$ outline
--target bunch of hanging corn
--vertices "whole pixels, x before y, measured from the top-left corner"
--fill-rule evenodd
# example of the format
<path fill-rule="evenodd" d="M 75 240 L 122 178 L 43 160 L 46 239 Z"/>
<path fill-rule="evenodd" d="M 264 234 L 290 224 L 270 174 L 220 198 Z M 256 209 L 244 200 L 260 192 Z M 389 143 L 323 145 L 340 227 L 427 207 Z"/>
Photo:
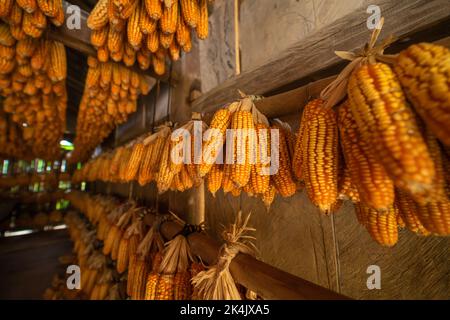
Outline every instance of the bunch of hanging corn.
<path fill-rule="evenodd" d="M 148 276 L 145 294 L 145 300 L 186 300 L 190 299 L 192 291 L 190 281 L 191 277 L 190 264 L 193 259 L 190 253 L 190 249 L 186 239 L 183 235 L 179 235 L 167 243 L 161 257 L 161 261 L 155 260 L 152 270 Z"/>
<path fill-rule="evenodd" d="M 179 60 L 181 51 L 190 52 L 192 45 L 192 30 L 196 33 L 199 39 L 206 39 L 208 35 L 208 4 L 206 0 L 176 0 L 172 1 L 148 0 L 119 1 L 115 0 L 100 0 L 91 12 L 87 21 L 88 27 L 92 30 L 91 37 L 91 44 L 97 48 L 97 56 L 100 61 L 105 62 L 111 59 L 116 62 L 121 61 L 127 66 L 132 66 L 137 62 L 140 68 L 145 70 L 152 66 L 155 73 L 161 75 L 166 72 L 165 63 L 167 55 L 171 60 Z"/>
<path fill-rule="evenodd" d="M 127 294 L 134 300 L 144 300 L 146 295 L 146 289 L 148 281 L 148 277 L 151 271 L 150 266 L 160 263 L 161 259 L 160 252 L 163 250 L 164 244 L 162 237 L 159 232 L 157 224 L 154 224 L 148 231 L 146 235 L 139 244 L 135 253 L 130 258 L 128 271 Z"/>
<path fill-rule="evenodd" d="M 59 143 L 62 139 L 66 124 L 65 112 L 67 101 L 67 95 L 65 81 L 67 72 L 65 48 L 63 44 L 58 42 L 41 38 L 41 33 L 45 28 L 45 24 L 35 27 L 33 17 L 40 17 L 46 22 L 46 16 L 33 0 L 34 6 L 26 10 L 21 7 L 27 2 L 11 2 L 11 9 L 3 7 L 0 11 L 0 17 L 4 17 L 0 24 L 0 95 L 4 97 L 3 110 L 6 114 L 10 114 L 7 120 L 18 124 L 14 126 L 9 124 L 9 140 L 22 143 L 31 150 L 26 153 L 37 157 L 49 160 L 59 159 L 60 155 L 60 148 Z"/>
<path fill-rule="evenodd" d="M 74 143 L 75 148 L 69 160 L 72 162 L 84 161 L 88 158 L 95 147 L 99 144 L 108 136 L 115 126 L 126 121 L 128 115 L 136 111 L 137 105 L 137 100 L 140 94 L 147 94 L 150 89 L 150 81 L 148 77 L 139 74 L 119 64 L 112 62 L 102 62 L 92 57 L 88 57 L 88 70 L 85 87 L 81 101 L 77 122 L 76 135 Z M 117 169 L 117 163 L 113 159 L 112 168 Z M 141 151 L 136 150 L 137 154 Z"/>

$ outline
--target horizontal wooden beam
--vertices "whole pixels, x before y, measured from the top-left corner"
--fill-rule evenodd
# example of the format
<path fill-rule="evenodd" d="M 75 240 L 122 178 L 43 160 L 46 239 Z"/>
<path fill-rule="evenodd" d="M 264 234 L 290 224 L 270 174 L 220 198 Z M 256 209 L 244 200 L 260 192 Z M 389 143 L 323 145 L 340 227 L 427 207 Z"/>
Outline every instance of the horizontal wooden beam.
<path fill-rule="evenodd" d="M 80 21 L 81 29 L 69 29 L 66 23 L 59 27 L 52 26 L 48 31 L 48 36 L 50 39 L 58 41 L 71 48 L 86 55 L 97 56 L 96 49 L 91 45 L 90 40 L 91 31 L 87 25 L 88 12 L 80 8 Z M 162 77 L 154 73 L 151 68 L 145 71 L 134 65 L 131 69 L 141 74 L 163 81 L 167 81 L 169 76 L 167 71 Z M 72 4 L 66 1 L 63 1 L 64 12 Z M 165 69 L 169 71 L 169 68 Z"/>
<path fill-rule="evenodd" d="M 354 51 L 360 49 L 368 40 L 370 33 L 365 22 L 369 16 L 364 8 L 361 8 L 335 21 L 328 26 L 316 31 L 281 53 L 278 57 L 259 67 L 242 73 L 227 80 L 220 85 L 201 96 L 192 103 L 193 110 L 199 112 L 210 112 L 225 104 L 238 98 L 238 89 L 248 94 L 265 94 L 304 78 L 309 77 L 318 71 L 329 69 L 343 61 L 334 54 L 334 50 L 343 50 Z M 450 18 L 450 8 L 448 0 L 412 0 L 408 1 L 386 0 L 375 0 L 370 3 L 379 6 L 385 22 L 381 36 L 381 40 L 391 34 L 401 38 L 405 38 L 416 32 Z"/>
<path fill-rule="evenodd" d="M 247 288 L 255 292 L 264 299 L 269 300 L 342 300 L 349 298 L 305 280 L 285 272 L 256 259 L 249 255 L 240 253 L 232 261 L 230 265 L 230 271 L 235 281 Z M 205 262 L 209 265 L 214 265 L 219 254 L 220 245 L 206 235 L 198 233 L 193 233 L 187 237 L 193 254 L 198 255 Z M 171 239 L 182 230 L 182 226 L 176 222 L 168 221 L 162 224 L 160 230 L 162 234 L 167 240 Z M 152 225 L 155 220 L 155 215 L 146 215 L 145 220 L 148 225 Z"/>

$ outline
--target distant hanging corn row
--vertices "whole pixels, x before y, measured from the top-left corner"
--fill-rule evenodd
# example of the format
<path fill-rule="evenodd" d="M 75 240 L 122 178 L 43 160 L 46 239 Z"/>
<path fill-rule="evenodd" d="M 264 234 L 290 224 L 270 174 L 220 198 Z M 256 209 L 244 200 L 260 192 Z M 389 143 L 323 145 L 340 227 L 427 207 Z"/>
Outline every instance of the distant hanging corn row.
<path fill-rule="evenodd" d="M 51 24 L 59 27 L 64 21 L 64 14 L 61 1 L 56 0 L 44 1 L 20 1 L 6 0 L 0 4 L 0 67 L 0 94 L 6 98 L 4 102 L 4 110 L 12 115 L 12 119 L 21 129 L 17 133 L 22 136 L 25 143 L 31 150 L 28 155 L 51 160 L 60 157 L 59 143 L 65 130 L 65 112 L 67 101 L 67 96 L 65 84 L 66 72 L 66 56 L 64 46 L 58 42 L 47 40 L 42 37 L 44 30 Z"/>
<path fill-rule="evenodd" d="M 150 84 L 145 76 L 139 74 L 117 63 L 111 62 L 101 63 L 96 58 L 88 57 L 88 72 L 86 78 L 85 89 L 81 100 L 77 122 L 76 135 L 74 143 L 75 149 L 70 159 L 71 162 L 83 161 L 87 160 L 94 148 L 98 145 L 108 136 L 115 126 L 126 121 L 128 115 L 136 111 L 137 105 L 137 100 L 140 94 L 147 94 L 150 89 Z"/>
<path fill-rule="evenodd" d="M 180 51 L 189 52 L 192 46 L 192 30 L 196 33 L 199 39 L 206 39 L 208 35 L 208 0 L 100 0 L 90 14 L 87 22 L 88 26 L 92 31 L 91 36 L 91 42 L 97 49 L 98 59 L 102 62 L 107 62 L 108 60 L 121 61 L 127 66 L 132 66 L 137 62 L 140 68 L 145 70 L 152 66 L 156 74 L 161 75 L 165 73 L 165 60 L 167 55 L 171 60 L 178 60 L 180 56 Z"/>
<path fill-rule="evenodd" d="M 122 285 L 121 280 L 126 278 L 126 295 L 133 300 L 185 300 L 198 298 L 191 282 L 191 278 L 204 269 L 201 263 L 194 261 L 189 252 L 189 244 L 184 236 L 180 235 L 165 245 L 157 224 L 149 228 L 142 219 L 150 211 L 142 207 L 137 207 L 135 203 L 131 201 L 121 203 L 115 198 L 104 196 L 92 196 L 84 192 L 73 191 L 67 196 L 73 205 L 87 217 L 89 225 L 74 211 L 65 217 L 74 246 L 77 261 L 85 275 L 82 279 L 81 289 L 84 294 L 81 298 L 94 300 L 113 299 L 125 299 L 126 297 L 112 294 L 116 284 Z M 107 257 L 116 262 L 114 270 L 106 264 Z M 99 249 L 93 244 L 97 241 L 103 241 L 103 247 Z"/>

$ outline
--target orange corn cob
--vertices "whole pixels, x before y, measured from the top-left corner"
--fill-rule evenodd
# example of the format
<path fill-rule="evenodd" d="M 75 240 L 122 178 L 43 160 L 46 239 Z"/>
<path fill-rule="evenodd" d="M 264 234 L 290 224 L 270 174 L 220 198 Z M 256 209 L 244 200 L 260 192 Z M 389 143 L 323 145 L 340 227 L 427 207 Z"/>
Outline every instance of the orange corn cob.
<path fill-rule="evenodd" d="M 398 231 L 397 218 L 398 212 L 393 206 L 386 212 L 381 213 L 366 206 L 359 202 L 356 206 L 356 210 L 358 219 L 367 229 L 372 238 L 378 243 L 383 246 L 389 247 L 393 246 L 397 243 L 398 239 Z"/>
<path fill-rule="evenodd" d="M 362 139 L 360 132 L 352 115 L 349 105 L 345 102 L 339 107 L 338 118 L 342 149 L 346 164 L 348 168 L 351 178 L 355 185 L 364 204 L 376 210 L 386 210 L 392 206 L 394 201 L 394 184 L 387 174 L 384 168 L 378 160 L 372 150 Z"/>
<path fill-rule="evenodd" d="M 398 188 L 408 192 L 413 195 L 418 194 L 426 194 L 430 192 L 435 174 L 434 166 L 427 147 L 421 133 L 412 110 L 407 104 L 401 88 L 397 78 L 389 66 L 382 63 L 364 65 L 354 71 L 349 80 L 348 91 L 348 101 L 354 118 L 360 131 L 362 139 L 373 151 L 378 160 L 383 166 Z"/>
<path fill-rule="evenodd" d="M 303 147 L 302 168 L 306 189 L 310 200 L 324 212 L 330 212 L 332 205 L 336 202 L 338 194 L 338 170 L 339 166 L 338 161 L 339 156 L 338 151 L 338 132 L 336 116 L 333 110 L 324 108 L 322 100 L 317 99 L 310 102 L 305 108 L 305 134 L 303 138 Z"/>
<path fill-rule="evenodd" d="M 416 204 L 410 196 L 404 192 L 397 190 L 396 195 L 396 204 L 399 210 L 399 214 L 408 229 L 413 232 L 422 235 L 429 235 L 430 233 L 421 223 L 417 216 L 417 212 Z"/>
<path fill-rule="evenodd" d="M 212 193 L 213 197 L 215 197 L 216 192 L 219 190 L 222 184 L 223 170 L 223 165 L 221 164 L 214 164 L 211 170 L 208 174 L 207 183 L 208 190 Z"/>
<path fill-rule="evenodd" d="M 419 43 L 410 46 L 399 54 L 395 67 L 395 71 L 406 94 L 409 101 L 413 104 L 415 109 L 425 121 L 427 125 L 440 140 L 447 145 L 450 145 L 450 85 L 448 80 L 450 69 L 450 50 L 444 46 L 428 43 Z"/>
<path fill-rule="evenodd" d="M 231 128 L 236 131 L 236 136 L 234 139 L 234 161 L 232 173 L 232 179 L 237 187 L 243 187 L 249 182 L 251 173 L 252 155 L 251 153 L 254 151 L 254 146 L 255 136 L 253 118 L 251 111 L 240 111 L 233 113 L 231 124 Z"/>

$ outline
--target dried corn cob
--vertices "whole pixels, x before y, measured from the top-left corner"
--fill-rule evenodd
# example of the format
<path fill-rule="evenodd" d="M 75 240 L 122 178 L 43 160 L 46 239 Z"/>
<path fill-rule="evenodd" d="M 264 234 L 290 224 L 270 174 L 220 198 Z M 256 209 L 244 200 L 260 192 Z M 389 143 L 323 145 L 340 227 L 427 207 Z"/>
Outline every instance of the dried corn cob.
<path fill-rule="evenodd" d="M 108 38 L 109 30 L 110 29 L 106 26 L 107 27 L 100 28 L 91 32 L 90 41 L 93 46 L 98 47 L 105 45 Z"/>
<path fill-rule="evenodd" d="M 345 102 L 339 107 L 338 118 L 342 149 L 344 156 L 351 178 L 355 185 L 364 204 L 376 210 L 386 210 L 392 206 L 394 201 L 394 187 L 393 182 L 387 174 L 384 168 L 375 156 L 373 152 L 363 139 L 347 102 Z"/>
<path fill-rule="evenodd" d="M 138 259 L 136 253 L 131 254 L 131 251 L 130 254 L 128 267 L 127 286 L 126 291 L 127 295 L 131 297 L 133 293 L 134 277 L 136 269 L 136 263 Z"/>
<path fill-rule="evenodd" d="M 174 298 L 174 285 L 175 287 L 174 280 L 174 275 L 161 275 L 158 282 L 158 285 L 156 289 L 156 300 L 173 300 Z"/>
<path fill-rule="evenodd" d="M 142 142 L 137 142 L 133 147 L 133 148 L 128 164 L 127 172 L 125 177 L 125 181 L 129 181 L 134 180 L 139 170 L 144 150 L 144 146 Z"/>
<path fill-rule="evenodd" d="M 200 17 L 200 9 L 197 0 L 180 0 L 181 4 L 181 10 L 185 21 L 190 27 L 195 28 L 197 25 L 199 21 Z"/>
<path fill-rule="evenodd" d="M 57 6 L 57 11 L 55 16 L 50 18 L 51 23 L 56 26 L 59 27 L 63 25 L 65 20 L 65 17 L 62 5 L 58 7 Z M 61 3 L 62 4 L 62 0 Z"/>
<path fill-rule="evenodd" d="M 63 44 L 59 42 L 52 41 L 49 50 L 50 52 L 51 70 L 52 71 L 50 77 L 52 81 L 60 81 L 65 79 L 67 75 L 66 56 L 65 48 Z"/>
<path fill-rule="evenodd" d="M 165 7 L 164 6 L 162 15 L 159 21 L 160 28 L 162 32 L 163 33 L 167 34 L 171 34 L 175 33 L 177 29 L 178 13 L 178 1 L 177 1 L 170 7 Z"/>
<path fill-rule="evenodd" d="M 266 125 L 262 123 L 258 123 L 256 126 L 257 139 L 256 150 L 256 164 L 252 166 L 251 179 L 253 191 L 258 194 L 268 191 L 270 179 L 270 128 Z"/>
<path fill-rule="evenodd" d="M 225 194 L 231 192 L 234 188 L 235 190 L 235 186 L 233 182 L 231 177 L 232 175 L 232 165 L 230 164 L 224 164 L 223 167 L 222 186 L 223 191 Z"/>
<path fill-rule="evenodd" d="M 127 32 L 128 42 L 132 47 L 136 49 L 140 48 L 143 36 L 143 35 L 140 28 L 140 15 L 141 11 L 139 6 L 136 6 L 127 24 Z"/>
<path fill-rule="evenodd" d="M 184 272 L 178 272 L 175 274 L 173 282 L 174 282 L 173 295 L 174 300 L 189 300 L 191 295 L 191 283 L 190 285 L 191 273 L 188 271 Z"/>
<path fill-rule="evenodd" d="M 219 190 L 222 184 L 223 170 L 223 165 L 221 164 L 214 164 L 209 173 L 208 172 L 207 185 L 208 189 L 212 194 L 214 198 L 216 193 Z"/>
<path fill-rule="evenodd" d="M 145 298 L 145 291 L 148 273 L 149 269 L 147 261 L 142 259 L 137 259 L 133 279 L 133 285 L 131 298 L 134 300 L 144 300 Z"/>
<path fill-rule="evenodd" d="M 348 167 L 345 167 L 345 168 L 339 182 L 339 199 L 344 200 L 350 200 L 354 203 L 356 203 L 360 202 L 360 196 L 357 188 L 351 177 L 350 171 L 349 171 Z"/>
<path fill-rule="evenodd" d="M 426 141 L 433 161 L 435 166 L 435 178 L 433 182 L 433 192 L 429 203 L 425 203 L 422 198 L 416 199 L 417 205 L 417 215 L 420 221 L 426 229 L 433 233 L 440 235 L 450 235 L 450 199 L 447 194 L 447 188 L 446 175 L 448 175 L 448 169 L 444 160 L 445 156 L 432 133 L 427 129 L 426 136 Z"/>
<path fill-rule="evenodd" d="M 32 24 L 36 26 L 38 28 L 45 29 L 47 25 L 47 21 L 46 17 L 43 12 L 39 9 L 38 9 L 34 11 L 31 18 Z"/>
<path fill-rule="evenodd" d="M 179 45 L 182 46 L 186 45 L 190 38 L 190 31 L 189 27 L 185 24 L 184 20 L 180 13 L 179 12 L 176 34 L 176 39 Z"/>
<path fill-rule="evenodd" d="M 397 190 L 396 197 L 395 201 L 399 211 L 399 214 L 408 229 L 413 232 L 422 235 L 429 235 L 430 233 L 421 223 L 417 216 L 417 210 L 416 205 L 412 198 L 404 192 Z"/>
<path fill-rule="evenodd" d="M 25 11 L 29 13 L 33 13 L 38 7 L 36 1 L 37 0 L 16 0 L 17 4 Z"/>
<path fill-rule="evenodd" d="M 140 21 L 139 23 L 141 31 L 144 35 L 153 33 L 156 29 L 157 25 L 157 20 L 152 19 L 148 14 L 146 9 L 145 6 L 144 1 L 142 1 L 141 8 L 140 17 Z"/>
<path fill-rule="evenodd" d="M 148 14 L 151 18 L 155 20 L 159 20 L 161 18 L 162 14 L 162 8 L 161 1 L 159 0 L 145 0 L 145 6 Z"/>
<path fill-rule="evenodd" d="M 91 12 L 87 20 L 87 24 L 89 28 L 93 30 L 97 30 L 102 28 L 106 26 L 108 23 L 108 2 L 112 2 L 113 1 L 105 0 L 99 0 Z M 42 0 L 38 0 L 38 2 L 40 1 L 44 1 Z"/>
<path fill-rule="evenodd" d="M 232 179 L 237 187 L 243 187 L 250 181 L 252 159 L 254 148 L 254 143 L 255 135 L 252 112 L 239 110 L 233 114 L 232 118 L 231 127 L 235 133 L 235 137 L 233 137 L 234 149 L 234 161 L 232 173 Z"/>
<path fill-rule="evenodd" d="M 3 18 L 8 17 L 12 9 L 13 5 L 15 2 L 14 0 L 5 0 L 0 3 L 0 18 Z"/>
<path fill-rule="evenodd" d="M 271 180 L 267 191 L 261 195 L 262 199 L 263 202 L 268 212 L 270 209 L 271 205 L 273 202 L 277 193 L 277 190 L 271 178 Z"/>
<path fill-rule="evenodd" d="M 159 274 L 155 272 L 152 272 L 148 275 L 147 280 L 145 294 L 145 300 L 156 300 L 156 292 L 160 275 Z"/>
<path fill-rule="evenodd" d="M 291 160 L 289 154 L 286 138 L 286 135 L 283 128 L 278 125 L 273 125 L 272 129 L 278 130 L 278 170 L 272 177 L 274 185 L 279 194 L 283 197 L 289 197 L 293 195 L 296 191 L 296 187 L 291 170 Z M 277 152 L 276 148 L 273 152 Z"/>
<path fill-rule="evenodd" d="M 398 80 L 388 65 L 381 63 L 363 65 L 354 71 L 349 80 L 348 91 L 349 105 L 364 142 L 370 147 L 397 187 L 412 194 L 425 194 L 430 191 L 435 174 L 435 170 L 426 145 L 416 122 L 413 112 L 406 102 Z"/>
<path fill-rule="evenodd" d="M 303 150 L 303 141 L 306 134 L 305 129 L 306 131 L 306 125 L 308 122 L 307 118 L 309 110 L 304 110 L 301 117 L 300 126 L 298 131 L 297 136 L 296 142 L 294 148 L 294 153 L 292 161 L 292 170 L 296 178 L 301 181 L 303 180 L 302 168 Z"/>
<path fill-rule="evenodd" d="M 174 40 L 174 34 L 172 33 L 167 34 L 163 33 L 161 33 L 159 34 L 160 38 L 159 41 L 162 48 L 167 49 L 169 48 L 171 44 Z"/>
<path fill-rule="evenodd" d="M 160 58 L 155 56 L 152 60 L 153 64 L 154 72 L 158 75 L 164 75 L 165 73 L 165 62 L 164 58 Z"/>
<path fill-rule="evenodd" d="M 122 6 L 119 6 L 119 15 L 121 19 L 126 20 L 130 18 L 130 17 L 133 13 L 136 7 L 140 7 L 139 2 L 138 0 L 132 0 L 128 1 L 125 1 L 125 3 L 122 3 Z"/>
<path fill-rule="evenodd" d="M 129 255 L 128 248 L 130 240 L 129 238 L 123 237 L 122 237 L 120 241 L 118 252 L 117 261 L 116 266 L 117 272 L 122 273 L 125 271 L 128 266 L 128 261 Z"/>
<path fill-rule="evenodd" d="M 208 36 L 208 7 L 207 0 L 200 0 L 200 13 L 198 23 L 196 27 L 196 31 L 198 38 L 203 40 L 207 38 Z"/>
<path fill-rule="evenodd" d="M 155 31 L 147 35 L 147 46 L 149 50 L 153 53 L 157 52 L 159 48 L 159 34 L 157 30 L 155 30 Z"/>
<path fill-rule="evenodd" d="M 110 229 L 104 242 L 104 245 L 102 249 L 102 253 L 105 255 L 109 255 L 111 252 L 113 248 L 114 242 L 119 232 L 119 229 L 116 225 L 112 225 Z"/>
<path fill-rule="evenodd" d="M 366 227 L 369 233 L 374 240 L 381 245 L 390 247 L 395 245 L 398 240 L 398 233 L 397 218 L 398 212 L 393 205 L 387 212 L 381 213 L 368 207 L 361 203 L 358 204 L 356 204 L 356 208 L 358 220 L 362 222 Z"/>
<path fill-rule="evenodd" d="M 8 25 L 3 23 L 0 23 L 0 44 L 4 46 L 10 46 L 14 45 L 16 41 L 12 35 L 10 29 Z"/>
<path fill-rule="evenodd" d="M 171 166 L 170 155 L 170 149 L 171 141 L 169 137 L 165 142 L 164 148 L 162 154 L 159 171 L 157 179 L 157 185 L 159 193 L 163 193 L 168 190 L 172 182 L 173 176 L 174 178 L 175 173 L 170 170 Z"/>
<path fill-rule="evenodd" d="M 209 130 L 205 134 L 204 143 L 202 148 L 203 152 L 203 160 L 199 168 L 200 177 L 204 177 L 210 171 L 218 156 L 220 151 L 222 148 L 225 141 L 225 134 L 226 130 L 230 123 L 232 113 L 227 109 L 220 109 L 215 113 L 211 122 Z"/>
<path fill-rule="evenodd" d="M 420 221 L 426 229 L 433 233 L 445 236 L 450 235 L 450 201 L 447 197 L 447 199 L 440 201 L 433 201 L 425 205 L 417 204 L 417 215 Z"/>
<path fill-rule="evenodd" d="M 55 17 L 57 14 L 59 8 L 62 7 L 62 1 L 60 0 L 37 0 L 37 3 L 39 7 L 44 13 L 46 16 L 51 17 Z"/>
<path fill-rule="evenodd" d="M 302 168 L 306 189 L 310 200 L 324 212 L 329 212 L 332 205 L 336 202 L 338 194 L 338 170 L 339 166 L 338 161 L 339 156 L 338 151 L 338 132 L 336 116 L 333 110 L 324 108 L 322 100 L 317 99 L 310 102 L 305 108 L 305 129 L 302 146 Z"/>
<path fill-rule="evenodd" d="M 446 176 L 448 173 L 445 167 L 445 155 L 441 149 L 441 147 L 435 136 L 430 129 L 425 129 L 425 140 L 431 157 L 434 163 L 435 169 L 436 174 L 433 183 L 433 188 L 432 193 L 430 197 L 427 198 L 432 201 L 445 201 L 447 198 L 447 187 Z M 425 204 L 427 199 L 421 199 L 419 196 L 415 199 L 418 203 Z"/>
<path fill-rule="evenodd" d="M 421 43 L 412 45 L 398 55 L 395 71 L 407 96 L 409 101 L 414 105 L 415 109 L 425 121 L 427 125 L 440 140 L 447 145 L 450 145 L 450 86 L 448 82 L 448 75 L 450 71 L 450 50 L 442 46 L 428 43 Z"/>

